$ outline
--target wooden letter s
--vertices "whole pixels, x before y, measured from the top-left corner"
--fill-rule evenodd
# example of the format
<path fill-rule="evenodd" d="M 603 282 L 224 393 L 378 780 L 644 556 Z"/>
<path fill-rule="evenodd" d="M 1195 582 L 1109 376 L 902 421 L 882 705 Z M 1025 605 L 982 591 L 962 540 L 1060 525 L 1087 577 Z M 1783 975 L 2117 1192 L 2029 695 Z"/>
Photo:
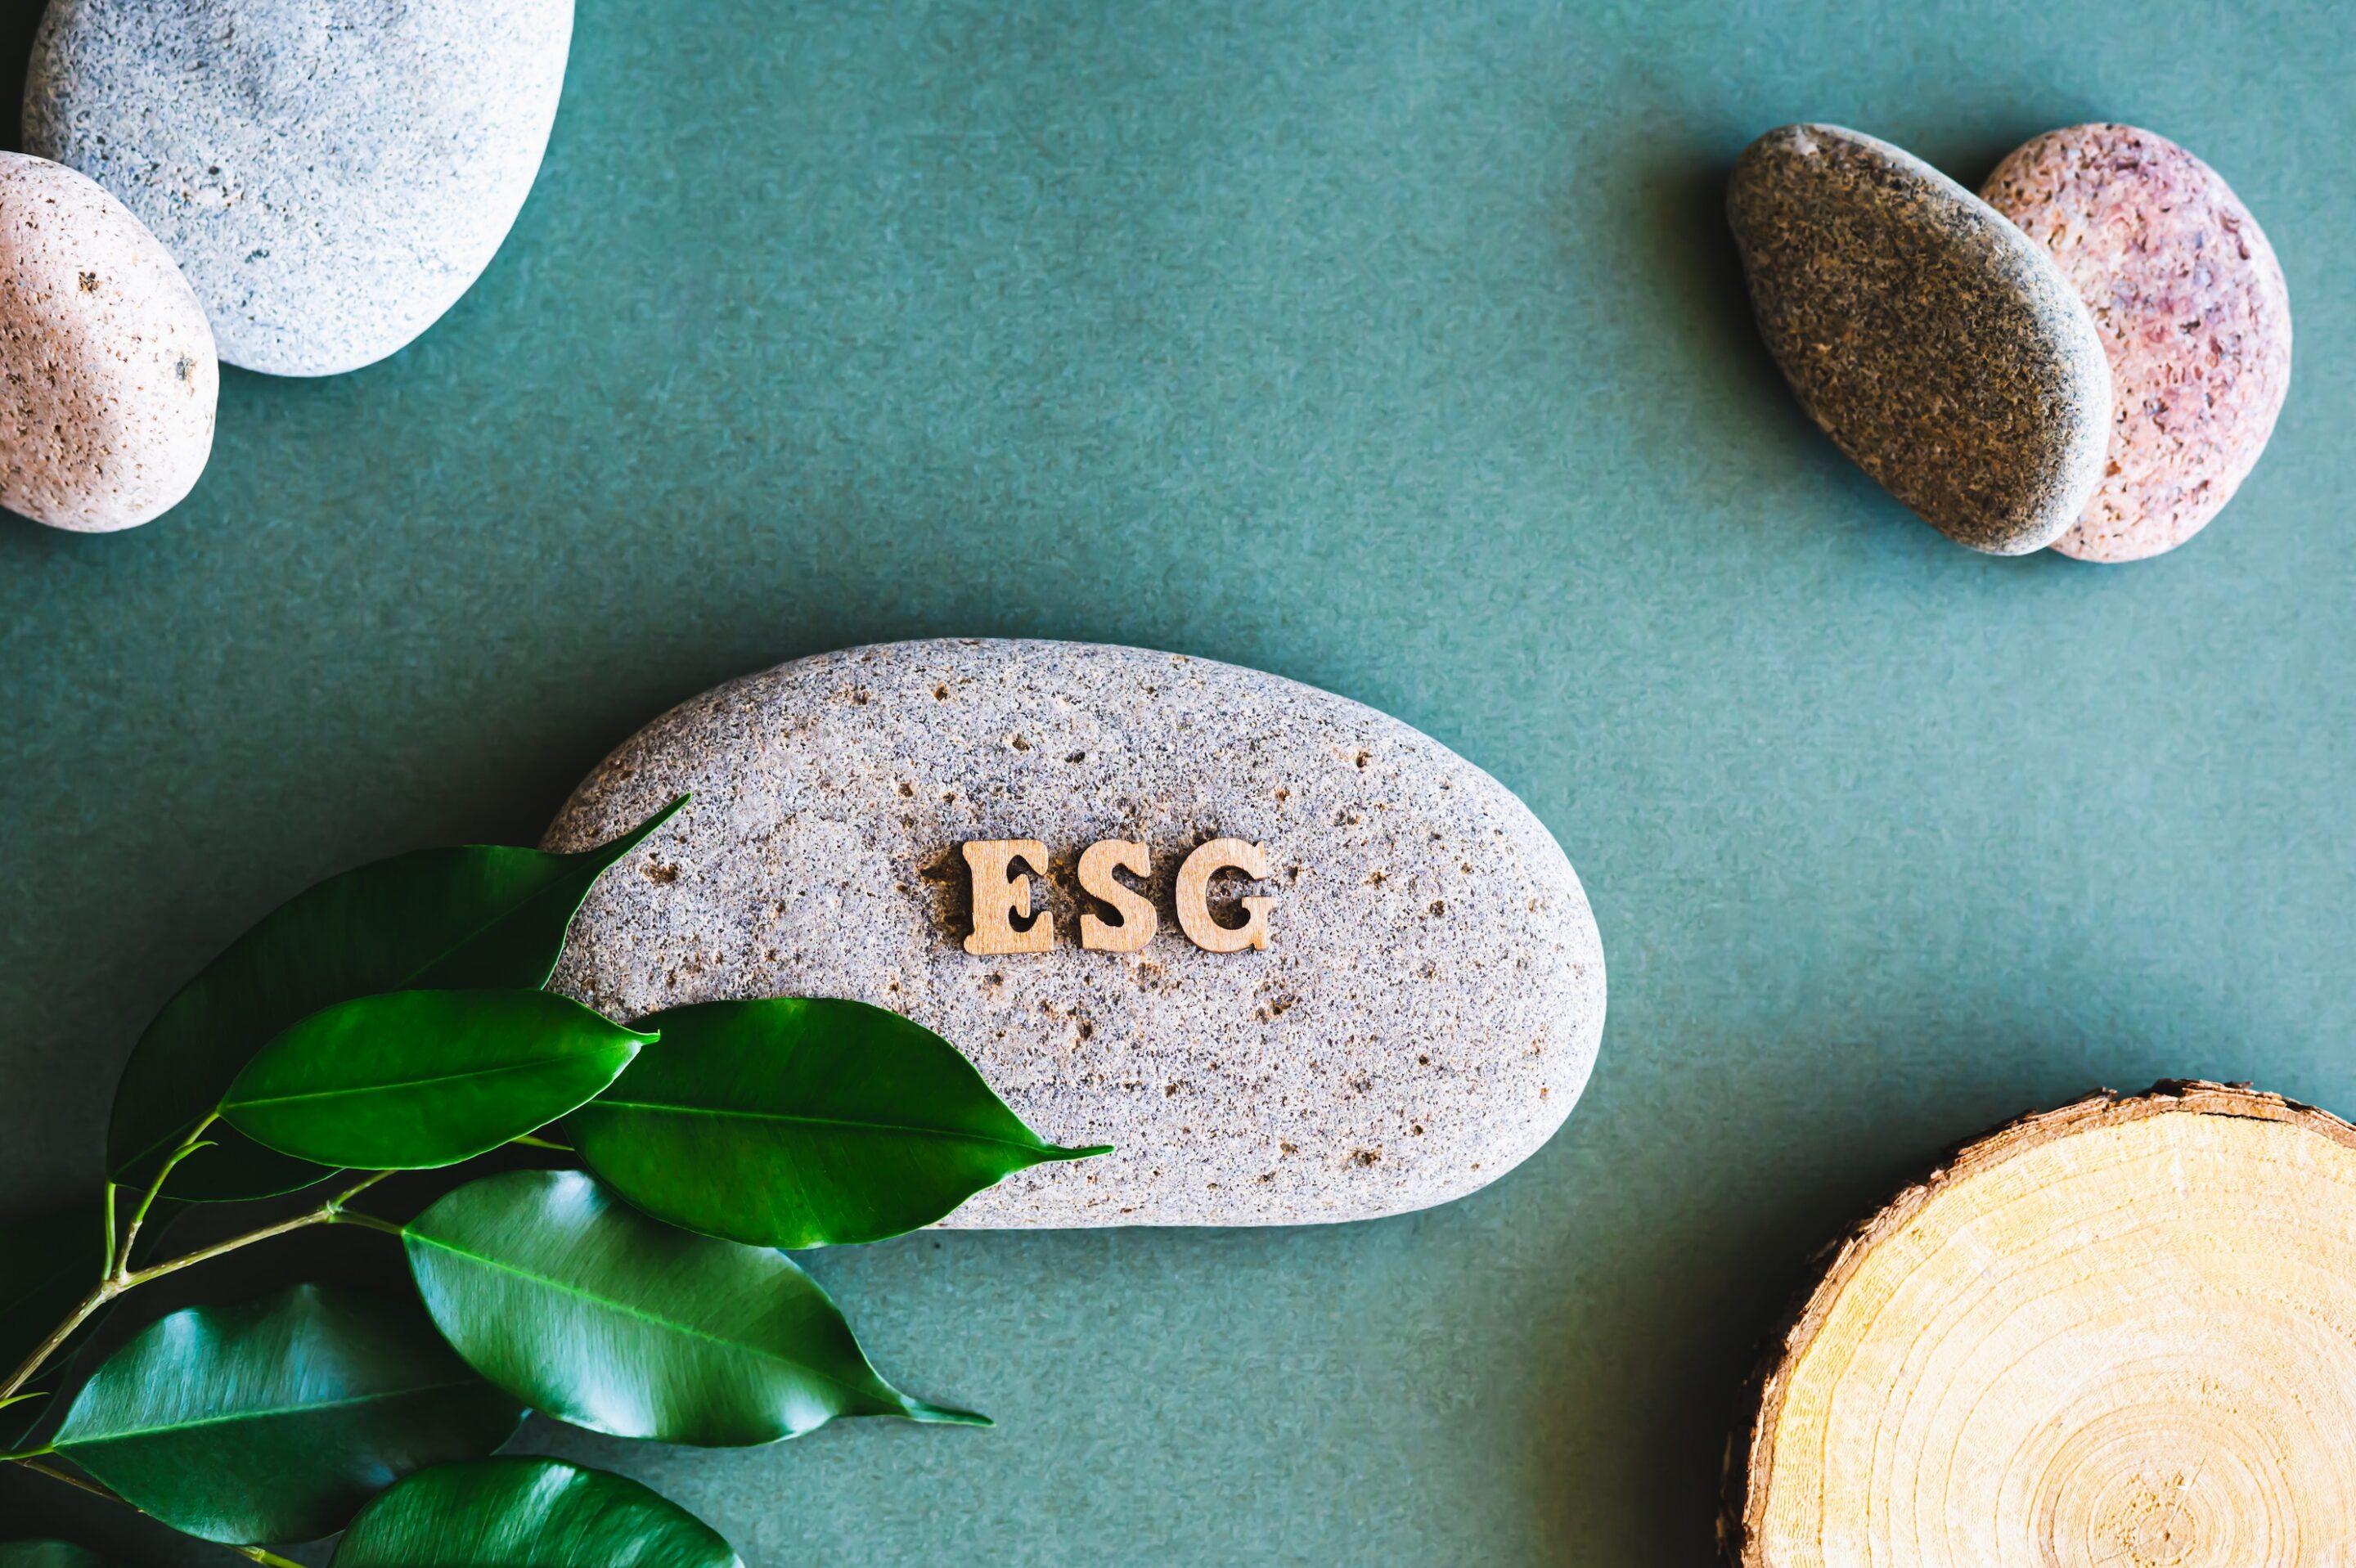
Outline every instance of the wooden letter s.
<path fill-rule="evenodd" d="M 1156 932 L 1159 918 L 1150 901 L 1117 880 L 1112 873 L 1119 867 L 1141 878 L 1150 875 L 1150 855 L 1145 844 L 1108 839 L 1088 846 L 1078 864 L 1078 880 L 1083 891 L 1114 907 L 1121 918 L 1118 925 L 1109 924 L 1089 912 L 1080 915 L 1081 946 L 1086 949 L 1114 952 L 1133 952 L 1142 949 Z"/>

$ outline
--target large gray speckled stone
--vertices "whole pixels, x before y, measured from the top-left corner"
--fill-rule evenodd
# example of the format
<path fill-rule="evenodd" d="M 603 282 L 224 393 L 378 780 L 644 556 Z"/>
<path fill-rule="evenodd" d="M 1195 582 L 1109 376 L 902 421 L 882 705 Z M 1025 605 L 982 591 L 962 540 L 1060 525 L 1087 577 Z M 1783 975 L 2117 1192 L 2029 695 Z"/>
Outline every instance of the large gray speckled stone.
<path fill-rule="evenodd" d="M 1764 338 L 1808 412 L 1844 451 L 1907 506 L 1960 543 L 1993 554 L 2023 554 L 2048 546 L 2075 522 L 2101 480 L 2110 421 L 2111 383 L 2101 336 L 2076 292 L 2045 251 L 1971 192 L 1898 147 L 1838 126 L 1796 123 L 1766 133 L 1742 153 L 1729 186 L 1729 213 Z"/>
<path fill-rule="evenodd" d="M 53 0 L 34 47 L 26 91 L 25 132 L 29 149 L 87 173 L 128 205 L 178 260 L 210 316 L 221 359 L 268 374 L 324 375 L 353 369 L 393 353 L 424 331 L 464 293 L 492 259 L 531 187 L 553 123 L 570 44 L 573 0 Z"/>
<path fill-rule="evenodd" d="M 1047 642 L 936 641 L 851 648 L 744 677 L 680 706 L 625 743 L 580 786 L 546 837 L 552 848 L 605 839 L 685 791 L 693 802 L 591 893 L 555 983 L 619 1017 L 698 1000 L 777 994 L 848 996 L 901 1010 L 960 1046 L 1029 1125 L 1057 1143 L 1116 1145 L 1111 1157 L 1024 1172 L 973 1200 L 948 1222 L 969 1227 L 1270 1223 L 1360 1219 L 1440 1203 L 1492 1181 L 1546 1141 L 1580 1095 L 1598 1045 L 1606 992 L 1598 933 L 1574 870 L 1543 826 L 1498 782 L 1427 737 L 1367 708 L 1287 680 L 1217 663 L 1135 649 Z M 974 957 L 963 951 L 971 898 L 961 842 L 1028 837 L 1044 844 L 1055 945 L 1046 954 Z M 1268 950 L 1214 955 L 1180 933 L 1171 891 L 1184 852 L 1222 836 L 1266 843 L 1271 878 L 1215 890 L 1215 904 L 1255 890 L 1275 897 Z M 1087 844 L 1117 837 L 1150 845 L 1160 933 L 1133 955 L 1081 949 L 1075 865 Z"/>

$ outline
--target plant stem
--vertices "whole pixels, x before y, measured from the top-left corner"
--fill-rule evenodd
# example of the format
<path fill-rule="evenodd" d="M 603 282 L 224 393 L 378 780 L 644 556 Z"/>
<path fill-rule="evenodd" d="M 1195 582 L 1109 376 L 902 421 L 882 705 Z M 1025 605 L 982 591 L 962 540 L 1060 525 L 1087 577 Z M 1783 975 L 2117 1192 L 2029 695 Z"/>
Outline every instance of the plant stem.
<path fill-rule="evenodd" d="M 394 1173 L 391 1171 L 378 1171 L 367 1175 L 364 1179 L 347 1189 L 329 1200 L 328 1207 L 340 1211 L 354 1199 Z"/>
<path fill-rule="evenodd" d="M 186 1136 L 178 1147 L 164 1160 L 127 1223 L 117 1253 L 110 1253 L 109 1275 L 119 1279 L 129 1273 L 132 1252 L 140 1229 L 173 1168 L 204 1146 L 200 1138 L 218 1117 L 218 1113 L 206 1115 Z M 110 1188 L 109 1215 L 111 1227 L 112 1211 Z"/>
<path fill-rule="evenodd" d="M 350 1224 L 398 1238 L 405 1236 L 405 1231 L 401 1225 L 361 1211 L 354 1211 L 339 1214 L 337 1222 Z"/>
<path fill-rule="evenodd" d="M 145 1509 L 110 1488 L 60 1468 L 43 1463 L 33 1456 L 16 1458 L 25 1468 L 93 1496 L 129 1509 L 144 1517 L 153 1518 Z M 302 1568 L 298 1563 L 288 1568 Z"/>
<path fill-rule="evenodd" d="M 59 1468 L 37 1462 L 38 1456 L 52 1452 L 47 1448 L 24 1456 L 0 1456 L 0 1462 L 15 1461 L 26 1468 L 103 1499 L 122 1505 L 145 1516 L 145 1511 L 114 1491 Z M 255 1546 L 231 1545 L 229 1549 L 269 1568 L 305 1568 L 303 1564 Z"/>
<path fill-rule="evenodd" d="M 111 1489 L 57 1467 L 38 1462 L 41 1457 L 52 1452 L 48 1447 L 19 1455 L 0 1455 L 0 1462 L 14 1462 L 23 1465 L 25 1468 L 106 1500 L 122 1505 L 145 1516 L 145 1511 Z M 231 1545 L 229 1549 L 269 1568 L 305 1568 L 302 1564 L 257 1546 Z"/>
<path fill-rule="evenodd" d="M 266 1240 L 333 1221 L 334 1214 L 323 1207 L 289 1219 L 156 1264 L 122 1276 L 121 1289 L 128 1290 L 184 1269 Z"/>
<path fill-rule="evenodd" d="M 568 1153 L 576 1152 L 573 1146 L 555 1140 L 527 1135 L 509 1140 L 517 1146 Z"/>
<path fill-rule="evenodd" d="M 25 1468 L 105 1499 L 135 1508 L 125 1499 L 110 1489 L 60 1469 L 32 1459 L 18 1460 Z"/>
<path fill-rule="evenodd" d="M 16 1462 L 24 1462 L 43 1457 L 54 1452 L 54 1445 L 13 1453 L 0 1454 L 0 1463 Z"/>
<path fill-rule="evenodd" d="M 103 1220 L 105 1244 L 102 1255 L 110 1268 L 116 1254 L 117 1243 L 116 1184 L 110 1179 L 104 1183 L 103 1197 Z"/>
<path fill-rule="evenodd" d="M 39 1457 L 53 1451 L 46 1448 L 25 1455 L 0 1456 L 0 1462 L 13 1461 L 23 1465 L 25 1468 L 106 1500 L 122 1505 L 145 1516 L 145 1511 L 111 1489 L 57 1467 L 38 1462 Z M 232 1545 L 229 1549 L 272 1568 L 305 1568 L 303 1564 L 254 1546 Z"/>
<path fill-rule="evenodd" d="M 7 1399 L 18 1393 L 85 1322 L 121 1293 L 123 1286 L 111 1278 L 95 1286 L 72 1313 L 41 1342 L 0 1387 L 0 1399 Z"/>
<path fill-rule="evenodd" d="M 166 1275 L 274 1237 L 316 1225 L 344 1222 L 399 1234 L 399 1228 L 374 1217 L 347 1211 L 344 1206 L 392 1172 L 375 1172 L 316 1208 L 294 1217 L 134 1271 L 124 1263 L 136 1231 L 137 1215 L 108 1275 L 74 1310 L 0 1386 L 0 1402 L 18 1393 L 87 1320 L 122 1294 Z M 196 1147 L 194 1134 L 166 1168 Z M 146 1197 L 151 1202 L 163 1179 L 160 1175 Z"/>
<path fill-rule="evenodd" d="M 273 1224 L 123 1275 L 120 1287 L 128 1289 L 262 1241 L 316 1225 L 344 1222 L 361 1224 L 371 1229 L 389 1229 L 398 1233 L 399 1228 L 369 1216 L 346 1211 L 345 1205 L 392 1172 L 375 1172 L 315 1209 Z"/>

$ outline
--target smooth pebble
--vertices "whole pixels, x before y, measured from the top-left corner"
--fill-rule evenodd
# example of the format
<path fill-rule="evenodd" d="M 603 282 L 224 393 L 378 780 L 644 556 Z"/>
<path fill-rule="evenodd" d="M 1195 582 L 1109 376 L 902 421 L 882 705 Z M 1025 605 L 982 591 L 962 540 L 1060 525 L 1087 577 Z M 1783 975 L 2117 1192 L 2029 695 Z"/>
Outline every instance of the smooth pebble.
<path fill-rule="evenodd" d="M 1729 186 L 1729 214 L 1764 339 L 1806 411 L 1845 453 L 1908 507 L 1956 541 L 1990 554 L 2022 554 L 2045 547 L 2077 519 L 2101 476 L 2112 396 L 2103 345 L 2083 304 L 2050 256 L 1974 194 L 1901 149 L 1854 131 L 1825 124 L 1792 124 L 1764 134 L 1741 154 Z"/>
<path fill-rule="evenodd" d="M 27 85 L 24 128 L 29 149 L 89 174 L 131 207 L 178 260 L 209 315 L 225 361 L 279 375 L 327 375 L 371 364 L 409 344 L 444 313 L 482 273 L 515 220 L 541 163 L 562 88 L 572 28 L 573 0 L 204 0 L 163 5 L 149 0 L 53 0 L 35 43 Z"/>
<path fill-rule="evenodd" d="M 2273 431 L 2290 383 L 2292 329 L 2286 285 L 2274 251 L 2255 220 L 2220 176 L 2190 152 L 2151 132 L 2112 123 L 2066 127 L 2034 138 L 2008 156 L 1983 187 L 1986 199 L 2050 251 L 2094 316 L 2107 352 L 2114 389 L 2107 464 L 2101 484 L 2080 517 L 2052 547 L 2078 559 L 2113 563 L 2147 558 L 2177 548 L 2216 517 L 2252 470 Z"/>
<path fill-rule="evenodd" d="M 1601 943 L 1579 880 L 1547 830 L 1501 784 L 1428 737 L 1368 708 L 1281 678 L 1210 661 L 1130 648 L 1032 641 L 934 641 L 852 648 L 742 678 L 679 707 L 626 741 L 582 784 L 546 837 L 555 849 L 599 842 L 691 791 L 687 808 L 591 892 L 554 984 L 621 1018 L 696 1000 L 767 995 L 847 996 L 902 1011 L 959 1046 L 1030 1125 L 1057 1143 L 1115 1145 L 1112 1156 L 1023 1172 L 971 1200 L 948 1223 L 974 1227 L 1273 1223 L 1363 1219 L 1444 1202 L 1495 1179 L 1546 1142 L 1579 1098 L 1598 1045 L 1606 995 Z M 960 844 L 980 839 L 1037 839 L 1050 863 L 1031 879 L 1055 927 L 1048 952 L 976 956 L 964 950 L 972 893 Z M 1208 952 L 1183 934 L 1173 901 L 1179 864 L 1197 844 L 1226 836 L 1266 845 L 1269 877 L 1216 883 L 1211 909 L 1233 926 L 1237 894 L 1271 897 L 1267 949 Z M 1074 866 L 1089 844 L 1116 837 L 1147 844 L 1158 933 L 1134 953 L 1081 948 L 1078 896 Z"/>
<path fill-rule="evenodd" d="M 147 522 L 186 498 L 207 465 L 215 430 L 220 370 L 205 314 L 169 254 L 123 204 L 80 173 L 35 157 L 0 152 L 0 380 L 9 401 L 0 429 L 0 505 L 41 523 L 73 531 L 111 531 Z"/>

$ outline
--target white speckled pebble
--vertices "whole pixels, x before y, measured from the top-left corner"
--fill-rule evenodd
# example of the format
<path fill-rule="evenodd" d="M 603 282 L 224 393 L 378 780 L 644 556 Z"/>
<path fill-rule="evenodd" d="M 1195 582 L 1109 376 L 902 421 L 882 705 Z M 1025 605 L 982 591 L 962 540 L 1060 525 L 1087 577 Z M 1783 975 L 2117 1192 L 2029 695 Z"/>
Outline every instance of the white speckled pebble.
<path fill-rule="evenodd" d="M 53 0 L 32 52 L 24 126 L 29 149 L 88 173 L 135 211 L 178 260 L 210 316 L 223 360 L 273 375 L 327 375 L 357 368 L 399 350 L 437 320 L 483 272 L 513 223 L 534 181 L 553 122 L 571 41 L 573 0 Z"/>
<path fill-rule="evenodd" d="M 77 531 L 109 531 L 145 523 L 187 496 L 207 465 L 214 432 L 220 371 L 206 316 L 169 254 L 121 203 L 74 170 L 21 155 L 0 152 L 0 506 L 45 524 Z"/>
<path fill-rule="evenodd" d="M 1494 1179 L 1547 1141 L 1581 1093 L 1600 1040 L 1606 992 L 1599 935 L 1574 870 L 1543 825 L 1499 783 L 1426 736 L 1358 704 L 1275 677 L 1198 659 L 1119 647 L 1026 641 L 935 641 L 851 648 L 742 678 L 679 707 L 628 741 L 581 785 L 546 837 L 559 849 L 601 841 L 688 791 L 693 802 L 592 891 L 555 983 L 626 1018 L 688 1001 L 778 994 L 847 996 L 899 1009 L 958 1044 L 1029 1125 L 1057 1143 L 1116 1145 L 1111 1157 L 1026 1171 L 978 1196 L 948 1222 L 967 1228 L 1279 1223 L 1371 1218 L 1444 1202 Z M 992 837 L 1042 841 L 1055 943 L 1048 953 L 976 957 L 963 951 L 971 898 L 960 844 Z M 1209 953 L 1183 935 L 1172 904 L 1177 868 L 1189 849 L 1216 837 L 1266 844 L 1270 877 L 1215 884 L 1213 912 L 1231 925 L 1243 893 L 1272 896 L 1267 950 Z M 1147 843 L 1159 933 L 1134 954 L 1082 949 L 1075 865 L 1088 844 L 1111 837 Z"/>

